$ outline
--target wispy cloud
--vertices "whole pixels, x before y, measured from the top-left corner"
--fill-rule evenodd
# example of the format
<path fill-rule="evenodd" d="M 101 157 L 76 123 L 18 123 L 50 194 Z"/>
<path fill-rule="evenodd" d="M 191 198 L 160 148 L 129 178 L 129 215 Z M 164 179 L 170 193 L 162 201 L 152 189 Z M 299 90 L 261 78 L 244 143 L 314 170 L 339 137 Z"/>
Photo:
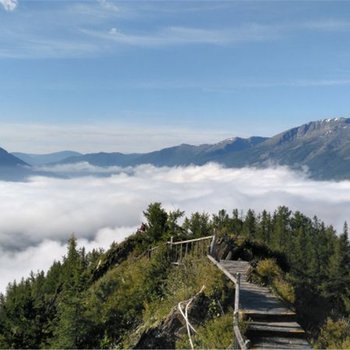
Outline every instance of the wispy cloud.
<path fill-rule="evenodd" d="M 314 20 L 316 21 L 265 24 L 259 23 L 246 23 L 235 27 L 217 28 L 209 28 L 174 26 L 164 27 L 158 30 L 139 33 L 128 32 L 116 27 L 112 27 L 106 31 L 87 29 L 81 29 L 81 32 L 89 36 L 104 40 L 112 41 L 119 44 L 140 47 L 161 47 L 181 45 L 203 45 L 228 46 L 243 43 L 266 41 L 276 40 L 288 35 L 302 31 L 329 31 L 334 32 L 350 30 L 350 22 L 341 20 Z"/>
<path fill-rule="evenodd" d="M 98 0 L 94 2 L 55 3 L 55 8 L 51 11 L 48 7 L 38 8 L 26 8 L 27 13 L 18 11 L 18 16 L 15 21 L 9 21 L 4 22 L 5 31 L 0 32 L 0 57 L 48 58 L 83 57 L 95 55 L 99 56 L 116 53 L 120 47 L 157 48 L 176 46 L 204 45 L 229 47 L 246 43 L 253 43 L 278 40 L 290 38 L 303 32 L 337 32 L 350 30 L 350 22 L 342 19 L 316 19 L 307 21 L 281 22 L 275 20 L 271 21 L 243 21 L 239 20 L 207 26 L 200 23 L 185 25 L 179 19 L 159 22 L 151 23 L 154 18 L 148 18 L 149 9 L 143 17 L 142 8 L 125 3 L 120 7 L 110 0 Z M 17 7 L 17 0 L 0 0 L 5 10 L 12 11 Z M 153 12 L 157 14 L 157 6 L 152 6 Z M 33 19 L 28 22 L 26 15 Z M 43 31 L 42 28 L 51 28 Z"/>
<path fill-rule="evenodd" d="M 112 41 L 116 43 L 141 47 L 160 47 L 165 46 L 202 44 L 223 46 L 243 42 L 270 40 L 277 37 L 277 33 L 267 26 L 256 24 L 248 24 L 242 27 L 222 29 L 212 29 L 174 26 L 162 28 L 162 29 L 144 34 L 138 34 L 125 32 L 115 27 L 113 27 L 106 31 L 82 29 L 83 33 L 96 38 Z"/>
<path fill-rule="evenodd" d="M 0 3 L 6 11 L 14 11 L 18 5 L 18 1 L 16 0 L 0 0 Z"/>
<path fill-rule="evenodd" d="M 249 81 L 241 82 L 243 81 L 214 85 L 206 87 L 202 85 L 202 89 L 212 92 L 232 93 L 237 91 L 237 89 L 261 89 L 284 88 L 316 88 L 329 87 L 346 86 L 350 85 L 350 79 L 290 79 L 274 81 L 254 81 L 247 79 Z"/>
<path fill-rule="evenodd" d="M 336 32 L 346 31 L 350 30 L 350 21 L 347 21 L 339 19 L 325 19 L 323 20 L 312 20 L 302 23 L 301 23 L 300 27 L 303 28 L 315 31 Z"/>
<path fill-rule="evenodd" d="M 247 88 L 263 88 L 296 87 L 330 87 L 335 86 L 350 85 L 350 79 L 329 78 L 319 79 L 296 79 L 274 80 L 256 80 L 247 78 L 243 81 L 241 80 L 223 81 L 219 82 L 212 81 L 208 82 L 204 81 L 184 80 L 174 80 L 170 81 L 162 80 L 150 80 L 143 82 L 130 82 L 123 87 L 138 89 L 162 90 L 167 89 L 188 89 L 201 90 L 213 92 L 233 92 L 238 89 Z"/>
<path fill-rule="evenodd" d="M 98 2 L 99 3 L 100 3 L 102 7 L 109 11 L 118 12 L 119 10 L 119 8 L 113 3 L 107 0 L 97 0 Z"/>

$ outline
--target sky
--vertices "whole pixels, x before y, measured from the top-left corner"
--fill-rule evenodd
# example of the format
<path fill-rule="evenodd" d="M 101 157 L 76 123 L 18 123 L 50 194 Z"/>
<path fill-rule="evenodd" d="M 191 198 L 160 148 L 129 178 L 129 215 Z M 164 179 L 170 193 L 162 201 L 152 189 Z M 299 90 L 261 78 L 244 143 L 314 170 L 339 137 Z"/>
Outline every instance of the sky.
<path fill-rule="evenodd" d="M 227 0 L 177 1 L 49 0 L 0 0 L 0 146 L 10 151 L 44 153 L 68 149 L 84 152 L 113 151 L 132 152 L 148 151 L 185 142 L 194 144 L 219 141 L 232 136 L 272 135 L 313 120 L 340 116 L 349 117 L 350 91 L 350 1 L 243 1 Z"/>

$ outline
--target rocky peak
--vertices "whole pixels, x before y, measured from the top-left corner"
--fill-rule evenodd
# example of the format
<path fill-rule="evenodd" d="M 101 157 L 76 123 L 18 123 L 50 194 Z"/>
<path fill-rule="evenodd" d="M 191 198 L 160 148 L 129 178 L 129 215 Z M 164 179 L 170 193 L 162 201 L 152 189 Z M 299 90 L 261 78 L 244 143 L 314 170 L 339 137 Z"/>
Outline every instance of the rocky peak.
<path fill-rule="evenodd" d="M 281 144 L 286 142 L 290 142 L 320 137 L 330 137 L 337 132 L 341 131 L 348 128 L 350 133 L 350 118 L 336 117 L 338 118 L 330 118 L 317 121 L 310 122 L 277 135 L 272 139 L 274 143 Z"/>

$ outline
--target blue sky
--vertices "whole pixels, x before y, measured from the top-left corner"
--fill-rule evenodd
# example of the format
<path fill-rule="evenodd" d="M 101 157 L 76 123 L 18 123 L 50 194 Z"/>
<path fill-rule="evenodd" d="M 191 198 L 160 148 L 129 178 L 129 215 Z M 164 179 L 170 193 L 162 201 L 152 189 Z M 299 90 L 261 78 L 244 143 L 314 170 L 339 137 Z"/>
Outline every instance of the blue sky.
<path fill-rule="evenodd" d="M 183 142 L 195 143 L 214 142 L 227 137 L 259 135 L 268 136 L 309 121 L 336 116 L 350 117 L 350 1 L 114 1 L 110 0 L 66 1 L 0 0 L 0 146 L 12 151 L 41 152 L 71 149 L 85 152 L 98 151 L 146 151 Z"/>

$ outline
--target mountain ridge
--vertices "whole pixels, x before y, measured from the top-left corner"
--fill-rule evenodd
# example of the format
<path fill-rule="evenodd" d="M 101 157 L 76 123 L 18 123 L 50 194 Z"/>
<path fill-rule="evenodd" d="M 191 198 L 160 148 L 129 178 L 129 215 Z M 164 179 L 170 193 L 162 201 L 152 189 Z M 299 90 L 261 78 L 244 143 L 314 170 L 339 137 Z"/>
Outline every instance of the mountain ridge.
<path fill-rule="evenodd" d="M 28 166 L 28 164 L 22 160 L 6 151 L 5 149 L 1 148 L 0 149 L 0 166 L 3 167 L 9 167 L 24 166 Z"/>
<path fill-rule="evenodd" d="M 10 153 L 14 156 L 20 159 L 26 163 L 30 165 L 42 165 L 63 160 L 69 157 L 82 155 L 81 153 L 73 151 L 65 150 L 66 151 L 61 151 L 52 153 L 44 154 L 34 154 L 30 153 L 14 152 Z"/>
<path fill-rule="evenodd" d="M 176 166 L 203 165 L 209 162 L 215 162 L 227 167 L 241 168 L 250 167 L 266 168 L 272 164 L 286 166 L 298 170 L 307 170 L 310 177 L 319 180 L 337 180 L 350 179 L 350 119 L 339 117 L 314 121 L 295 127 L 270 137 L 253 136 L 248 138 L 234 137 L 226 139 L 214 144 L 191 145 L 186 143 L 146 153 L 136 153 L 104 152 L 84 154 L 70 153 L 69 157 L 48 163 L 49 165 L 66 164 L 72 164 L 86 162 L 92 165 L 101 167 L 116 166 L 124 167 L 145 164 L 150 164 L 156 166 Z"/>

